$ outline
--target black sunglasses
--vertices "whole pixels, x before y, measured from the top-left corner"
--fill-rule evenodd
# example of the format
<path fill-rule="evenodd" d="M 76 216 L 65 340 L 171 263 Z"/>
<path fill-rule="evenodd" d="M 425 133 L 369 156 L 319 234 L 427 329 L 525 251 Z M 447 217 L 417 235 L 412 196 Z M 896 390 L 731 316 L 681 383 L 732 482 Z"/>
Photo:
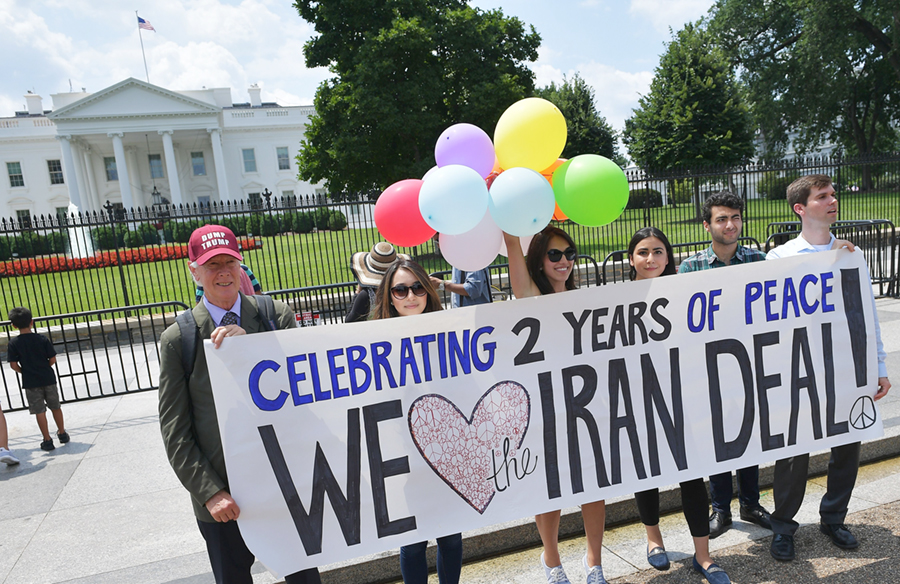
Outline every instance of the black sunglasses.
<path fill-rule="evenodd" d="M 410 286 L 404 284 L 400 284 L 391 288 L 391 293 L 394 298 L 398 300 L 402 300 L 406 299 L 410 290 L 411 290 L 416 297 L 424 297 L 427 293 L 426 289 L 420 282 L 416 282 Z"/>
<path fill-rule="evenodd" d="M 547 256 L 550 261 L 554 263 L 559 262 L 562 258 L 564 254 L 567 260 L 572 261 L 576 258 L 577 254 L 576 248 L 571 247 L 567 247 L 564 251 L 556 249 L 551 249 L 547 251 Z"/>

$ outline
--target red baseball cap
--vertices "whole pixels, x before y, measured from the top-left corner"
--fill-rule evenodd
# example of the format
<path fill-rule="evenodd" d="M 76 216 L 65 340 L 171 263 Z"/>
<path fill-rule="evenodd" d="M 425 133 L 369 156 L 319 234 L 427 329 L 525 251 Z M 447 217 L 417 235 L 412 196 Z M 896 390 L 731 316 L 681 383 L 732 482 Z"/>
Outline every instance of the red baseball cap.
<path fill-rule="evenodd" d="M 206 225 L 193 231 L 188 244 L 188 252 L 190 261 L 195 262 L 200 266 L 211 258 L 220 254 L 226 254 L 243 261 L 238 245 L 237 240 L 234 234 L 229 228 L 219 225 Z"/>

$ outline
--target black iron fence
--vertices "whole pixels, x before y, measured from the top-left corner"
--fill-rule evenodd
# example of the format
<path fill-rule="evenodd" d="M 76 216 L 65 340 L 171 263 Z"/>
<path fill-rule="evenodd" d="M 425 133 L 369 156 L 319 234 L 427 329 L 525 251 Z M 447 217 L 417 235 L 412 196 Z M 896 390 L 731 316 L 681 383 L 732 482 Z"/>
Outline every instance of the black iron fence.
<path fill-rule="evenodd" d="M 35 317 L 33 330 L 51 340 L 57 353 L 55 368 L 61 400 L 68 402 L 85 400 L 157 388 L 159 376 L 157 343 L 160 335 L 174 320 L 174 313 L 189 307 L 177 301 L 67 314 Z M 0 373 L 3 389 L 0 402 L 5 412 L 27 408 L 20 376 L 8 367 L 3 367 Z M 0 353 L 5 357 L 10 338 L 15 334 L 9 321 L 2 321 L 0 325 L 6 331 L 0 338 Z"/>
<path fill-rule="evenodd" d="M 187 268 L 187 242 L 191 231 L 202 224 L 217 223 L 230 227 L 238 237 L 246 261 L 269 294 L 286 301 L 296 310 L 301 326 L 342 322 L 357 286 L 349 267 L 351 254 L 368 250 L 380 239 L 372 217 L 374 201 L 367 194 L 347 203 L 327 203 L 323 198 L 295 197 L 280 199 L 265 194 L 250 200 L 205 206 L 157 206 L 129 211 L 109 205 L 102 212 L 0 220 L 0 294 L 3 312 L 20 305 L 31 307 L 42 333 L 51 335 L 66 357 L 58 365 L 65 400 L 85 399 L 117 392 L 155 388 L 153 364 L 157 359 L 155 341 L 177 311 L 194 303 L 194 285 Z M 821 173 L 832 175 L 841 203 L 835 233 L 864 247 L 873 279 L 882 294 L 899 295 L 896 225 L 900 215 L 900 153 L 867 158 L 819 158 L 717 169 L 709 167 L 678 172 L 627 171 L 631 196 L 623 216 L 605 227 L 587 227 L 564 221 L 559 225 L 573 236 L 579 248 L 578 271 L 582 287 L 627 280 L 627 259 L 623 252 L 635 230 L 652 224 L 666 232 L 677 251 L 687 254 L 708 244 L 698 209 L 709 194 L 728 188 L 745 199 L 744 239 L 765 250 L 796 232 L 797 222 L 784 199 L 787 185 L 800 174 Z M 414 248 L 400 248 L 432 273 L 449 271 L 434 239 Z M 505 259 L 500 255 L 490 269 L 497 299 L 509 296 Z M 22 408 L 21 393 L 7 368 L 4 378 L 4 408 Z M 1 323 L 10 335 L 8 323 Z"/>
<path fill-rule="evenodd" d="M 36 314 L 62 314 L 172 301 L 192 303 L 194 286 L 186 266 L 186 243 L 193 228 L 205 223 L 220 223 L 229 226 L 241 240 L 246 263 L 255 273 L 266 291 L 291 291 L 296 299 L 320 296 L 322 287 L 336 286 L 349 302 L 354 279 L 348 265 L 351 253 L 369 250 L 379 238 L 372 216 L 373 202 L 367 199 L 343 203 L 327 203 L 320 198 L 261 198 L 203 206 L 161 206 L 125 211 L 110 206 L 103 212 L 63 216 L 0 220 L 0 295 L 5 309 L 18 305 L 30 306 Z M 580 254 L 598 259 L 625 248 L 635 230 L 651 224 L 665 231 L 674 245 L 702 241 L 708 237 L 699 218 L 699 207 L 709 194 L 728 187 L 746 200 L 744 235 L 762 243 L 769 237 L 768 226 L 796 220 L 784 200 L 787 184 L 799 175 L 816 172 L 833 175 L 841 202 L 838 219 L 852 222 L 884 220 L 895 226 L 900 216 L 900 153 L 867 159 L 827 158 L 719 169 L 710 167 L 677 173 L 627 171 L 631 192 L 629 207 L 614 223 L 603 227 L 587 227 L 568 222 L 560 224 L 576 239 Z M 432 273 L 449 269 L 434 240 L 414 248 L 402 248 Z M 893 236 L 880 229 L 879 250 L 894 249 Z M 501 266 L 506 259 L 499 255 L 494 266 Z M 297 307 L 315 306 L 311 300 Z M 895 275 L 880 275 L 889 281 Z"/>

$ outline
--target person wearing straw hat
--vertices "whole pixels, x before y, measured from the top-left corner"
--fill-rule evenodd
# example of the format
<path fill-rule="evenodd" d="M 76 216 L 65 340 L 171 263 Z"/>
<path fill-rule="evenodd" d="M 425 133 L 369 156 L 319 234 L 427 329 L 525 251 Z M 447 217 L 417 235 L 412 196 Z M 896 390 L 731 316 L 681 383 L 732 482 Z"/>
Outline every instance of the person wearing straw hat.
<path fill-rule="evenodd" d="M 375 305 L 375 290 L 381 282 L 387 269 L 398 257 L 402 259 L 411 259 L 407 254 L 398 254 L 392 244 L 383 241 L 375 244 L 369 252 L 358 252 L 351 255 L 350 267 L 359 282 L 356 295 L 352 301 L 351 308 L 345 317 L 345 323 L 367 320 L 371 310 Z"/>

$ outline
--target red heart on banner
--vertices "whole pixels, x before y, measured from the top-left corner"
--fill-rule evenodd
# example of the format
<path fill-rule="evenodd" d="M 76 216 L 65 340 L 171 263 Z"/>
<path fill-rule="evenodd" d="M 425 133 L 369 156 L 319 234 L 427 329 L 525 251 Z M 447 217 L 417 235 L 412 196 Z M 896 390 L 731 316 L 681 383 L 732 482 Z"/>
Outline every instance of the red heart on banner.
<path fill-rule="evenodd" d="M 495 494 L 495 486 L 490 478 L 494 473 L 493 457 L 514 457 L 524 438 L 530 420 L 530 398 L 524 387 L 516 382 L 504 381 L 494 385 L 478 400 L 471 417 L 467 419 L 457 406 L 442 396 L 434 394 L 424 395 L 413 402 L 407 415 L 412 438 L 421 455 L 438 476 L 479 513 L 483 514 Z M 509 443 L 507 454 L 503 452 L 503 443 L 508 437 Z"/>

